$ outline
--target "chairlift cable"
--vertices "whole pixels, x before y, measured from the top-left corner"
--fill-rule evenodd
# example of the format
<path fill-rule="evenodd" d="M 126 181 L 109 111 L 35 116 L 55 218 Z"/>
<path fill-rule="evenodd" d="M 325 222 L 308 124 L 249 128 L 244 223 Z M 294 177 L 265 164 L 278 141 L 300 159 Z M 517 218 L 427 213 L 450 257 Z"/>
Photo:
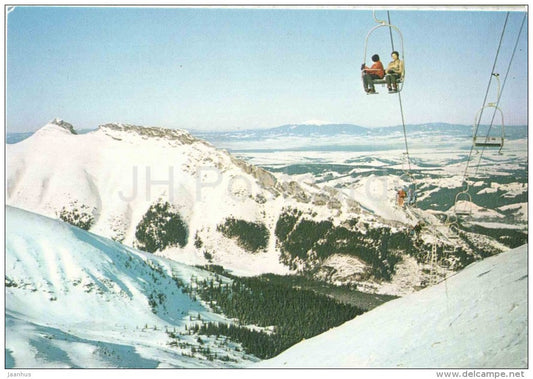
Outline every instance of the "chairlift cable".
<path fill-rule="evenodd" d="M 476 136 L 481 118 L 482 118 L 483 110 L 486 104 L 492 80 L 493 75 L 497 62 L 503 39 L 505 32 L 510 12 L 507 12 L 500 39 L 490 76 L 485 95 L 483 102 L 481 113 L 474 127 L 473 135 Z M 472 144 L 467 161 L 463 177 L 463 182 L 467 181 L 468 175 L 468 171 L 472 157 L 475 146 L 473 142 Z"/>
<path fill-rule="evenodd" d="M 411 169 L 411 161 L 410 157 L 409 152 L 407 137 L 405 122 L 403 107 L 401 98 L 401 94 L 402 93 L 398 92 L 399 103 L 403 129 L 404 139 L 406 154 L 407 159 L 408 173 L 410 173 Z M 392 33 L 392 28 L 389 26 L 389 30 L 391 43 L 392 51 L 394 51 L 394 43 Z M 387 10 L 388 21 L 389 25 L 391 25 L 390 14 L 389 10 L 388 12 Z M 401 58 L 403 59 L 403 55 Z"/>
<path fill-rule="evenodd" d="M 485 108 L 487 101 L 488 95 L 492 81 L 492 77 L 493 77 L 501 48 L 510 12 L 507 12 L 499 43 L 493 64 L 492 68 L 491 73 L 487 87 L 483 103 L 481 113 L 477 122 L 475 126 L 474 135 L 475 137 L 477 134 L 478 128 L 482 118 L 483 110 Z"/>
<path fill-rule="evenodd" d="M 403 107 L 401 97 L 401 93 L 398 93 L 399 102 L 400 106 L 400 110 L 402 121 L 404 138 L 408 167 L 408 173 L 410 173 L 411 169 L 411 161 L 409 153 L 409 152 L 406 129 L 404 117 Z"/>
<path fill-rule="evenodd" d="M 390 25 L 391 25 L 390 13 L 391 12 L 387 11 L 388 20 L 389 28 L 390 39 L 391 41 L 392 51 L 394 51 L 395 50 L 394 45 L 393 37 L 392 33 L 392 29 Z"/>
<path fill-rule="evenodd" d="M 514 47 L 507 69 L 501 89 L 499 92 L 498 97 L 494 111 L 489 128 L 487 132 L 486 139 L 490 138 L 489 137 L 490 131 L 493 125 L 495 116 L 499 106 L 501 98 L 510 70 L 517 48 L 526 18 L 526 14 L 524 14 L 517 38 Z M 485 147 L 483 147 L 478 162 L 475 173 L 477 175 L 483 154 L 485 150 Z"/>

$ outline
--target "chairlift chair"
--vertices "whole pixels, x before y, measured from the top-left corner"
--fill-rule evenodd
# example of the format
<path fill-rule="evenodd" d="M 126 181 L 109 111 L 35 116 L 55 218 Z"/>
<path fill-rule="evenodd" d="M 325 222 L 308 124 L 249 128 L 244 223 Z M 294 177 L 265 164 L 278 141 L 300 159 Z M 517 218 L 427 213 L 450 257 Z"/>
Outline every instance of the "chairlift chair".
<path fill-rule="evenodd" d="M 474 125 L 473 144 L 477 147 L 495 147 L 499 148 L 500 153 L 503 147 L 505 139 L 505 133 L 503 112 L 495 103 L 490 103 L 484 107 L 477 113 Z M 481 136 L 477 135 L 479 122 L 479 118 L 481 111 L 488 108 L 493 108 L 500 113 L 501 121 L 501 125 L 491 125 L 491 129 L 495 127 L 497 132 L 493 135 Z"/>
<path fill-rule="evenodd" d="M 404 72 L 402 76 L 396 80 L 397 86 L 397 92 L 401 92 L 405 79 L 405 65 L 404 52 L 403 37 L 401 32 L 398 27 L 388 23 L 386 21 L 377 19 L 375 15 L 375 11 L 373 11 L 373 15 L 374 19 L 379 25 L 374 26 L 367 34 L 365 39 L 364 52 L 363 58 L 366 65 L 367 60 L 367 56 L 368 46 L 369 37 L 378 29 L 383 27 L 387 27 L 396 32 L 400 38 L 400 43 L 401 49 L 397 52 L 401 53 L 399 59 L 403 61 L 404 65 Z M 379 84 L 385 85 L 386 81 L 385 77 L 381 79 L 373 79 L 374 85 Z"/>
<path fill-rule="evenodd" d="M 408 185 L 407 186 L 407 193 L 409 196 L 409 191 L 411 191 L 412 196 L 409 200 L 407 205 L 414 205 L 416 204 L 417 194 L 417 185 L 412 174 L 410 172 L 406 171 L 400 176 L 400 180 Z"/>
<path fill-rule="evenodd" d="M 444 220 L 444 225 L 448 228 L 451 233 L 447 235 L 447 238 L 451 240 L 455 240 L 459 239 L 459 230 L 460 230 L 458 222 L 458 218 L 456 214 L 454 213 L 447 213 Z"/>
<path fill-rule="evenodd" d="M 473 145 L 476 147 L 486 147 L 490 148 L 492 147 L 499 148 L 499 153 L 501 153 L 505 139 L 505 131 L 503 111 L 498 107 L 498 103 L 489 103 L 481 108 L 476 115 L 474 123 L 473 136 Z M 494 109 L 494 113 L 499 113 L 501 122 L 498 126 L 491 123 L 489 131 L 486 136 L 482 136 L 478 135 L 479 131 L 479 124 L 482 120 L 480 118 L 484 110 L 490 108 Z M 491 74 L 497 79 L 498 88 L 497 92 L 499 100 L 500 97 L 500 84 L 499 75 L 495 73 Z M 495 133 L 489 134 L 493 127 L 496 131 Z"/>
<path fill-rule="evenodd" d="M 451 224 L 450 223 L 449 228 L 452 233 L 447 237 L 453 240 L 455 240 L 459 239 L 459 229 L 460 231 L 459 225 L 455 222 Z"/>
<path fill-rule="evenodd" d="M 471 216 L 472 212 L 472 200 L 471 196 L 468 192 L 468 190 L 460 192 L 456 195 L 455 199 L 454 210 L 455 215 L 459 217 L 460 216 L 465 217 Z"/>

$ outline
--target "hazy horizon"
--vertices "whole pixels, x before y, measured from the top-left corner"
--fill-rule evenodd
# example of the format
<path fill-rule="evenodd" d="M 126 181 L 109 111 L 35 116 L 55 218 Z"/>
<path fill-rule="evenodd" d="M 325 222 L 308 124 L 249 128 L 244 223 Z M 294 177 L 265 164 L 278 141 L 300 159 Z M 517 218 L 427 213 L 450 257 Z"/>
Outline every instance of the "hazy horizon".
<path fill-rule="evenodd" d="M 392 46 L 388 28 L 378 28 L 365 43 L 367 33 L 377 25 L 371 8 L 298 6 L 289 8 L 241 7 L 200 7 L 19 6 L 7 9 L 6 62 L 6 128 L 9 133 L 37 129 L 55 117 L 61 117 L 81 130 L 117 120 L 123 123 L 203 130 L 263 129 L 286 124 L 299 124 L 307 120 L 328 120 L 332 122 L 377 127 L 402 124 L 398 96 L 386 94 L 386 87 L 377 86 L 379 95 L 367 96 L 362 89 L 360 67 L 364 60 L 370 65 L 370 55 L 378 52 L 384 65 L 388 64 L 392 48 L 400 51 L 406 67 L 406 79 L 401 98 L 406 124 L 440 122 L 471 125 L 477 112 L 483 105 L 496 54 L 498 58 L 493 71 L 500 74 L 503 90 L 500 105 L 508 125 L 527 125 L 528 66 L 527 25 L 521 32 L 505 86 L 503 82 L 527 8 L 517 7 L 509 14 L 500 50 L 499 43 L 508 8 L 489 7 L 420 9 L 393 7 L 376 9 L 375 17 L 390 22 L 402 32 L 394 34 Z M 487 102 L 496 102 L 496 82 L 492 81 Z"/>

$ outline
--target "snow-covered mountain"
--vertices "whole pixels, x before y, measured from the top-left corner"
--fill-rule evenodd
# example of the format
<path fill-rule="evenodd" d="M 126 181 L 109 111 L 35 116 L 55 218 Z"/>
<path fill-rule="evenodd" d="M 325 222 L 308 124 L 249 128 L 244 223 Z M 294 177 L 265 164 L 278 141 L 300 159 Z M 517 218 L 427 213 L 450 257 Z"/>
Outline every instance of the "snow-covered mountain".
<path fill-rule="evenodd" d="M 273 359 L 259 363 L 260 367 L 346 367 L 415 368 L 528 368 L 528 316 L 527 292 L 528 286 L 527 244 L 511 251 L 494 256 L 473 264 L 455 276 L 435 286 L 387 303 L 338 327 L 313 338 L 299 343 Z"/>
<path fill-rule="evenodd" d="M 441 275 L 464 266 L 484 254 L 488 255 L 506 248 L 483 238 L 476 240 L 476 249 L 445 228 L 439 231 L 440 245 L 435 247 L 435 217 L 423 214 L 413 215 L 395 206 L 395 189 L 391 186 L 383 197 L 383 184 L 378 180 L 366 184 L 350 191 L 340 191 L 328 185 L 319 186 L 304 177 L 297 181 L 285 174 L 275 175 L 241 160 L 181 130 L 118 124 L 106 124 L 87 134 L 76 134 L 71 124 L 55 119 L 27 139 L 6 148 L 7 204 L 66 221 L 102 236 L 189 264 L 215 263 L 240 275 L 253 275 L 268 272 L 281 274 L 302 271 L 334 283 L 356 283 L 361 290 L 394 294 L 408 293 L 427 284 L 435 272 L 429 265 L 428 251 L 434 246 L 438 261 L 446 263 Z M 431 227 L 415 231 L 418 221 L 432 219 Z M 404 185 L 401 178 L 397 178 L 397 186 Z"/>
<path fill-rule="evenodd" d="M 195 237 L 202 242 L 203 250 L 225 249 L 243 251 L 230 240 L 219 246 L 219 239 L 213 240 L 218 225 L 228 216 L 251 221 L 260 220 L 272 226 L 278 206 L 264 207 L 260 203 L 272 198 L 271 204 L 279 203 L 281 191 L 275 178 L 266 171 L 249 166 L 242 162 L 183 131 L 157 128 L 144 128 L 114 124 L 101 126 L 97 131 L 82 135 L 74 134 L 59 121 L 54 121 L 39 130 L 31 137 L 17 144 L 7 146 L 7 204 L 49 216 L 78 221 L 79 226 L 86 226 L 93 232 L 130 245 L 136 242 L 136 228 L 151 206 L 160 202 L 169 202 L 178 212 L 190 231 L 185 248 L 179 251 L 182 260 L 192 263 L 205 262 L 201 252 L 196 258 Z M 265 254 L 255 254 L 246 265 L 250 270 L 265 265 L 274 272 L 287 272 L 275 257 Z"/>
<path fill-rule="evenodd" d="M 258 360 L 244 353 L 236 344 L 205 338 L 200 344 L 196 336 L 187 334 L 185 330 L 200 319 L 229 322 L 224 317 L 214 313 L 201 301 L 193 299 L 183 289 L 195 276 L 196 280 L 213 278 L 214 274 L 136 250 L 56 220 L 8 206 L 6 210 L 6 333 L 6 368 L 82 367 L 86 368 L 109 367 L 115 368 L 200 367 L 239 367 Z M 206 353 L 208 347 L 211 360 Z"/>

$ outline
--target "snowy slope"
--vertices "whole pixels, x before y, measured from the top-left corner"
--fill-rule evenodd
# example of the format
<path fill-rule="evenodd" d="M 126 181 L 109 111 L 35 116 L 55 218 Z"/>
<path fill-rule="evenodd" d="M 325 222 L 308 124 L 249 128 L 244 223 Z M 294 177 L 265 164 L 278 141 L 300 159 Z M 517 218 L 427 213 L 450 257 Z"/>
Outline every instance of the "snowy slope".
<path fill-rule="evenodd" d="M 314 338 L 299 343 L 273 359 L 259 363 L 260 367 L 367 367 L 394 368 L 398 367 L 423 368 L 527 368 L 527 244 L 516 249 L 473 264 L 447 281 L 408 296 L 387 303 L 357 318 Z"/>
<path fill-rule="evenodd" d="M 22 368 L 67 367 L 141 367 L 145 368 L 168 367 L 215 367 L 240 366 L 254 358 L 232 350 L 221 353 L 232 357 L 236 362 L 209 361 L 199 356 L 186 356 L 197 343 L 193 336 L 183 335 L 179 340 L 188 344 L 189 348 L 172 346 L 167 331 L 181 332 L 199 313 L 204 320 L 223 320 L 222 316 L 213 313 L 199 301 L 194 301 L 176 285 L 176 278 L 188 284 L 192 276 L 200 279 L 211 277 L 207 272 L 132 249 L 61 222 L 15 208 L 6 207 L 6 366 Z M 219 348 L 212 344 L 211 348 L 215 353 Z"/>

